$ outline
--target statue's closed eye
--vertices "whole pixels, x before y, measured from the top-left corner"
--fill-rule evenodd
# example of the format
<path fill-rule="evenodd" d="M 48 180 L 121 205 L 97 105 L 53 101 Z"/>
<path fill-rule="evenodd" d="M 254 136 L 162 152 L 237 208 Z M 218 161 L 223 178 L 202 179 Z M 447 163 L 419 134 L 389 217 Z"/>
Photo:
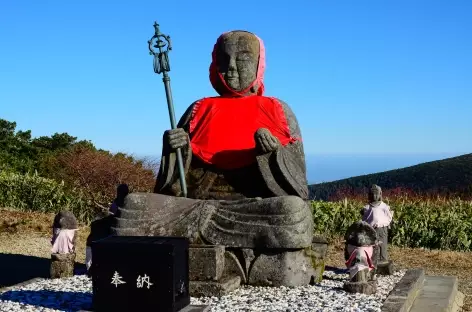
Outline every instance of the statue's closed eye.
<path fill-rule="evenodd" d="M 253 58 L 253 54 L 249 52 L 242 52 L 244 53 L 239 53 L 237 56 L 237 61 L 248 61 L 252 59 Z"/>

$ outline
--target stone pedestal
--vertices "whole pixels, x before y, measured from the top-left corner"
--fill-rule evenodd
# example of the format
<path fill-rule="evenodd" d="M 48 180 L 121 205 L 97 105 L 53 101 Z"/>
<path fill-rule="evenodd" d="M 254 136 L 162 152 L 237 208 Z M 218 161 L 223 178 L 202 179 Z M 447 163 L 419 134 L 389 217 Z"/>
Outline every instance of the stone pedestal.
<path fill-rule="evenodd" d="M 367 281 L 355 282 L 349 281 L 344 283 L 343 288 L 346 291 L 352 293 L 360 293 L 364 294 L 369 295 L 375 294 L 377 290 L 377 280 L 370 280 L 372 281 Z"/>
<path fill-rule="evenodd" d="M 53 278 L 61 278 L 72 277 L 74 274 L 74 268 L 76 255 L 74 252 L 69 254 L 51 254 L 51 258 L 50 277 Z"/>
<path fill-rule="evenodd" d="M 325 260 L 327 255 L 328 249 L 328 242 L 326 238 L 322 236 L 314 235 L 312 242 L 312 263 L 315 271 L 313 283 L 317 283 L 321 282 L 325 267 Z"/>
<path fill-rule="evenodd" d="M 317 283 L 321 281 L 325 266 L 325 260 L 328 248 L 328 244 L 325 238 L 317 236 L 313 238 L 312 246 L 302 249 L 273 249 L 255 250 L 248 248 L 229 248 L 219 245 L 191 245 L 189 249 L 189 265 L 190 295 L 195 297 L 206 296 L 222 296 L 236 289 L 242 284 L 247 284 L 257 286 L 299 286 Z"/>
<path fill-rule="evenodd" d="M 394 266 L 393 261 L 390 260 L 386 262 L 378 262 L 377 265 L 376 269 L 376 273 L 380 275 L 393 275 L 394 273 Z"/>
<path fill-rule="evenodd" d="M 189 249 L 189 292 L 192 297 L 222 296 L 238 288 L 245 279 L 244 271 L 235 256 L 225 250 L 225 246 L 191 245 Z"/>
<path fill-rule="evenodd" d="M 282 286 L 293 287 L 311 284 L 312 280 L 318 280 L 320 276 L 315 276 L 315 270 L 313 266 L 314 257 L 313 251 L 308 248 L 307 250 L 281 251 L 272 251 L 268 250 L 256 256 L 255 260 L 252 262 L 248 278 L 248 284 L 256 286 L 273 286 L 277 287 Z"/>

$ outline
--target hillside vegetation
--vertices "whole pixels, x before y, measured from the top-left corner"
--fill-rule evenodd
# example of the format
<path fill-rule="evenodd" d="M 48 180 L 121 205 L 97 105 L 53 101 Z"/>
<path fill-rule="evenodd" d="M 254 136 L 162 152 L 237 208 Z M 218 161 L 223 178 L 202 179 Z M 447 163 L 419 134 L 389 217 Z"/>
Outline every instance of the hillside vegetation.
<path fill-rule="evenodd" d="M 9 220 L 7 212 L 2 207 L 33 214 L 54 214 L 63 209 L 72 211 L 83 225 L 87 224 L 101 211 L 108 208 L 115 195 L 116 186 L 120 183 L 127 183 L 132 191 L 150 192 L 155 182 L 156 164 L 121 153 L 114 153 L 96 148 L 90 141 L 80 141 L 66 133 L 58 133 L 33 139 L 30 131 L 16 131 L 16 123 L 0 119 L 0 230 L 19 231 L 29 224 L 24 220 Z M 459 250 L 470 250 L 472 246 L 472 201 L 449 197 L 430 197 L 412 196 L 411 189 L 424 191 L 467 192 L 465 179 L 471 179 L 472 154 L 403 169 L 318 185 L 331 202 L 316 200 L 312 202 L 315 232 L 336 240 L 344 235 L 349 225 L 360 219 L 360 210 L 365 200 L 362 189 L 372 183 L 377 183 L 385 189 L 385 201 L 390 204 L 394 212 L 394 221 L 391 232 L 391 242 L 398 246 Z M 349 187 L 350 192 L 339 193 Z M 51 224 L 46 224 L 40 228 L 49 228 Z M 344 195 L 339 199 L 333 198 L 339 194 Z"/>
<path fill-rule="evenodd" d="M 451 197 L 472 198 L 472 154 L 466 154 L 464 155 L 425 163 L 400 169 L 349 178 L 331 182 L 309 185 L 311 199 L 324 200 L 338 200 L 345 197 L 350 198 L 366 194 L 368 187 L 372 184 L 378 184 L 387 192 L 398 193 L 431 197 L 432 196 Z"/>
<path fill-rule="evenodd" d="M 91 142 L 86 140 L 78 141 L 77 138 L 66 133 L 56 133 L 50 136 L 33 137 L 30 130 L 25 131 L 17 130 L 15 122 L 0 119 L 0 208 L 5 207 L 28 211 L 48 212 L 55 213 L 63 209 L 72 210 L 81 221 L 87 223 L 98 213 L 107 209 L 116 194 L 116 186 L 121 183 L 128 183 L 131 191 L 151 191 L 155 182 L 156 163 L 142 159 L 138 159 L 123 153 L 114 153 L 101 149 L 96 148 Z"/>

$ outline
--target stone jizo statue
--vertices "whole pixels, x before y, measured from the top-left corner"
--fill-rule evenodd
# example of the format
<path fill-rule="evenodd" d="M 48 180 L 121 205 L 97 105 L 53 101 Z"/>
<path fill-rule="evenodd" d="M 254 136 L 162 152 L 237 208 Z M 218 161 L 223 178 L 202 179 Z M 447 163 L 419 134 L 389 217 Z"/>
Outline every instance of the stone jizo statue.
<path fill-rule="evenodd" d="M 345 236 L 345 257 L 346 263 L 349 273 L 349 282 L 344 283 L 344 290 L 351 292 L 356 292 L 368 294 L 375 293 L 377 285 L 375 281 L 375 266 L 377 262 L 376 255 L 373 253 L 377 244 L 378 244 L 376 230 L 367 223 L 362 220 L 351 225 L 348 229 Z"/>
<path fill-rule="evenodd" d="M 190 105 L 179 121 L 177 129 L 164 131 L 162 156 L 154 194 L 132 193 L 127 196 L 124 207 L 117 209 L 116 235 L 175 235 L 188 237 L 192 244 L 223 245 L 235 255 L 244 271 L 243 281 L 253 284 L 289 285 L 308 284 L 312 274 L 310 256 L 305 255 L 312 242 L 313 224 L 311 209 L 308 203 L 308 192 L 302 136 L 297 120 L 288 104 L 276 98 L 264 96 L 265 49 L 261 39 L 248 31 L 231 31 L 220 36 L 214 47 L 209 71 L 210 81 L 219 96 L 200 99 Z M 178 147 L 182 149 L 189 198 L 182 198 L 175 152 Z M 279 263 L 281 274 L 264 265 L 269 263 Z"/>
<path fill-rule="evenodd" d="M 380 271 L 384 272 L 383 267 L 391 267 L 388 255 L 388 231 L 393 218 L 393 213 L 390 208 L 382 199 L 382 191 L 380 187 L 374 184 L 371 187 L 368 194 L 368 204 L 363 207 L 361 211 L 362 216 L 362 220 L 366 222 L 375 229 L 379 243 L 376 249 L 378 255 L 378 259 Z M 390 270 L 394 268 L 387 269 L 387 275 Z"/>
<path fill-rule="evenodd" d="M 51 278 L 57 278 L 73 276 L 76 253 L 75 245 L 77 236 L 76 233 L 78 229 L 77 221 L 73 213 L 69 211 L 61 211 L 55 216 L 53 224 L 53 233 L 51 241 L 52 246 L 51 251 Z"/>

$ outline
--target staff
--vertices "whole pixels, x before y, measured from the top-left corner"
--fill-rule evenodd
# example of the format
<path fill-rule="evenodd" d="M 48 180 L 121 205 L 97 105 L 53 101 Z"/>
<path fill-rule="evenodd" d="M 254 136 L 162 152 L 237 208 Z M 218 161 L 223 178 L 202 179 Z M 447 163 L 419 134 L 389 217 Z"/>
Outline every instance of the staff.
<path fill-rule="evenodd" d="M 170 37 L 159 32 L 159 25 L 156 21 L 154 24 L 155 32 L 154 36 L 148 41 L 148 43 L 150 54 L 154 56 L 153 64 L 155 73 L 159 74 L 163 73 L 163 79 L 166 95 L 169 114 L 172 129 L 176 128 L 175 114 L 174 111 L 172 95 L 170 83 L 170 78 L 167 73 L 170 69 L 168 55 L 168 51 L 172 49 Z M 181 150 L 179 147 L 176 151 L 178 168 L 180 177 L 180 183 L 183 197 L 187 197 L 187 190 L 184 170 Z M 158 49 L 158 53 L 153 48 L 153 47 Z M 155 45 L 152 44 L 155 39 L 156 41 Z"/>

